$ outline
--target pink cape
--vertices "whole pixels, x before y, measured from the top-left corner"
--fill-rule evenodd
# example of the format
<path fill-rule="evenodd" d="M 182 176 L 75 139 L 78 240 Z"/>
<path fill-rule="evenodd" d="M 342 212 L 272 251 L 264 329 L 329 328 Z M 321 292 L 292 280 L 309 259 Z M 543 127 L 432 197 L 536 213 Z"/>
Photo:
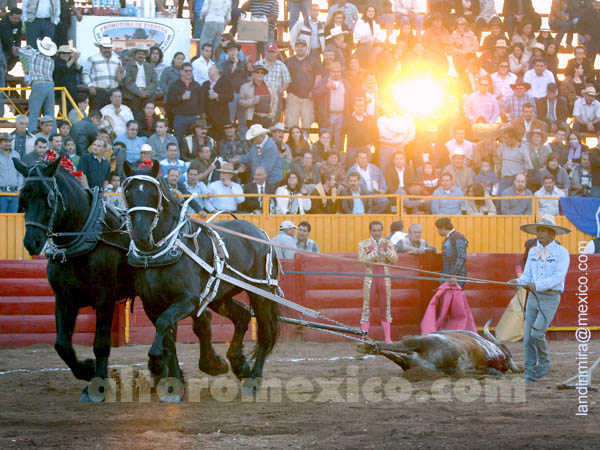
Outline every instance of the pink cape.
<path fill-rule="evenodd" d="M 450 282 L 446 282 L 438 288 L 436 293 L 429 303 L 421 324 L 421 334 L 425 335 L 432 332 L 443 330 L 465 330 L 477 333 L 471 310 L 464 293 L 459 285 L 451 286 Z M 437 305 L 441 299 L 440 316 L 436 318 Z"/>

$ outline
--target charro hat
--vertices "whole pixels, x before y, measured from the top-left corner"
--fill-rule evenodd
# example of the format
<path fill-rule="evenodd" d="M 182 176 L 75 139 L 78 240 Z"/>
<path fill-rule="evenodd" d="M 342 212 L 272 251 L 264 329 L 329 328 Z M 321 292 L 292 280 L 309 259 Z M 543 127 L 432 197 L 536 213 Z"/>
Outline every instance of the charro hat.
<path fill-rule="evenodd" d="M 109 48 L 113 48 L 113 46 L 111 38 L 107 36 L 103 36 L 100 40 L 100 41 L 93 44 L 99 47 Z"/>
<path fill-rule="evenodd" d="M 537 234 L 537 227 L 543 227 L 552 229 L 558 235 L 569 234 L 572 230 L 566 227 L 556 225 L 554 215 L 546 214 L 541 217 L 537 223 L 532 223 L 523 225 L 519 228 L 524 232 L 531 234 Z"/>
<path fill-rule="evenodd" d="M 233 164 L 229 162 L 226 162 L 222 164 L 221 168 L 217 169 L 215 171 L 227 173 L 236 174 L 235 169 L 234 171 L 234 166 Z"/>
<path fill-rule="evenodd" d="M 41 39 L 37 38 L 37 47 L 40 53 L 46 56 L 50 57 L 55 55 L 57 51 L 57 45 L 53 42 L 51 38 L 46 36 Z"/>
<path fill-rule="evenodd" d="M 250 141 L 251 140 L 255 138 L 264 134 L 267 134 L 269 130 L 265 129 L 261 124 L 254 124 L 247 130 L 246 135 L 246 140 Z"/>
<path fill-rule="evenodd" d="M 293 222 L 289 220 L 284 220 L 280 225 L 280 230 L 292 229 L 296 229 L 297 227 Z"/>

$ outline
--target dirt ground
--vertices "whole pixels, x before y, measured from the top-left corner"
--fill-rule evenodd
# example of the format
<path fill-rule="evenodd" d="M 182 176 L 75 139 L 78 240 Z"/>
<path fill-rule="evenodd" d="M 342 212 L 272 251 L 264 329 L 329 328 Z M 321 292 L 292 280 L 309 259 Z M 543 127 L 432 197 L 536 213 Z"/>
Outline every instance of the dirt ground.
<path fill-rule="evenodd" d="M 362 357 L 353 344 L 284 343 L 278 346 L 267 362 L 264 383 L 260 398 L 240 397 L 238 383 L 226 376 L 207 378 L 197 369 L 198 347 L 194 345 L 177 345 L 186 379 L 186 400 L 177 404 L 159 403 L 155 394 L 148 398 L 146 390 L 131 393 L 123 380 L 145 368 L 148 347 L 139 345 L 112 349 L 111 371 L 116 387 L 114 396 L 104 403 L 79 403 L 78 398 L 84 383 L 74 379 L 52 347 L 43 345 L 16 349 L 0 349 L 0 449 L 55 448 L 65 449 L 100 448 L 180 449 L 387 448 L 428 449 L 598 449 L 600 440 L 600 393 L 590 392 L 588 398 L 589 416 L 577 416 L 578 391 L 557 389 L 556 384 L 576 373 L 576 342 L 550 342 L 553 362 L 550 374 L 541 381 L 524 386 L 516 376 L 506 376 L 498 387 L 494 379 L 436 379 L 429 374 L 410 371 L 404 375 L 399 367 L 382 357 Z M 521 343 L 509 347 L 520 365 L 523 361 Z M 592 361 L 600 355 L 600 346 L 594 341 L 589 357 Z M 91 348 L 77 347 L 79 357 L 90 357 Z M 594 378 L 594 384 L 600 384 L 600 368 Z M 218 344 L 217 350 L 223 355 L 227 347 Z"/>

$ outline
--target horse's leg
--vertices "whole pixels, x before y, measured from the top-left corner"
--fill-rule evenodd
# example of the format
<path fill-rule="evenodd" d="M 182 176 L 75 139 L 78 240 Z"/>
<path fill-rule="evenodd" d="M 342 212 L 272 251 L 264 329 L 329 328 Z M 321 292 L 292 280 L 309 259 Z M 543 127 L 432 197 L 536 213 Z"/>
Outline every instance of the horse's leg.
<path fill-rule="evenodd" d="M 233 298 L 225 298 L 211 304 L 211 309 L 221 315 L 230 319 L 234 325 L 234 333 L 226 355 L 231 367 L 232 371 L 238 379 L 247 378 L 250 374 L 250 367 L 243 352 L 243 338 L 248 329 L 251 317 L 250 312 Z"/>
<path fill-rule="evenodd" d="M 164 311 L 157 319 L 155 324 L 156 334 L 152 345 L 148 353 L 149 359 L 148 365 L 151 372 L 158 377 L 163 378 L 169 376 L 169 370 L 167 362 L 163 359 L 164 339 L 166 333 L 170 332 L 171 327 L 178 322 L 186 317 L 190 316 L 196 308 L 197 304 L 197 298 L 195 303 L 194 298 L 184 294 Z"/>
<path fill-rule="evenodd" d="M 82 380 L 89 381 L 94 377 L 95 369 L 95 365 L 94 360 L 88 359 L 81 361 L 78 360 L 72 345 L 72 337 L 79 308 L 74 307 L 72 302 L 66 300 L 64 296 L 57 293 L 55 299 L 55 317 L 57 330 L 55 348 L 58 354 L 71 370 L 75 378 Z"/>
<path fill-rule="evenodd" d="M 212 316 L 210 312 L 205 309 L 199 318 L 193 313 L 193 331 L 198 338 L 200 343 L 200 356 L 198 366 L 200 370 L 212 376 L 228 373 L 229 367 L 227 363 L 213 348 L 211 340 L 211 325 L 210 323 Z"/>

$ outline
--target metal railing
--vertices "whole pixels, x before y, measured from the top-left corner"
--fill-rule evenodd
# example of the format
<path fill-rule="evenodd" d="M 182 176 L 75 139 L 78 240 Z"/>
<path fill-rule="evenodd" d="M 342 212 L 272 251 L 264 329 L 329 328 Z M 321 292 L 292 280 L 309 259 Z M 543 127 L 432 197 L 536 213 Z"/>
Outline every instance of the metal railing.
<path fill-rule="evenodd" d="M 0 117 L 0 121 L 13 121 L 18 114 L 28 115 L 29 109 L 29 100 L 31 93 L 31 86 L 22 86 L 20 87 L 8 87 L 0 88 L 0 92 L 7 104 L 13 108 L 15 112 L 15 117 Z M 58 103 L 58 113 L 54 117 L 59 120 L 68 120 L 68 115 L 67 105 L 70 104 L 77 112 L 79 119 L 83 118 L 83 114 L 79 109 L 75 101 L 65 87 L 55 87 L 54 91 L 60 93 L 60 100 Z M 15 96 L 9 95 L 13 92 L 18 94 Z M 26 105 L 26 109 L 22 107 Z"/>

